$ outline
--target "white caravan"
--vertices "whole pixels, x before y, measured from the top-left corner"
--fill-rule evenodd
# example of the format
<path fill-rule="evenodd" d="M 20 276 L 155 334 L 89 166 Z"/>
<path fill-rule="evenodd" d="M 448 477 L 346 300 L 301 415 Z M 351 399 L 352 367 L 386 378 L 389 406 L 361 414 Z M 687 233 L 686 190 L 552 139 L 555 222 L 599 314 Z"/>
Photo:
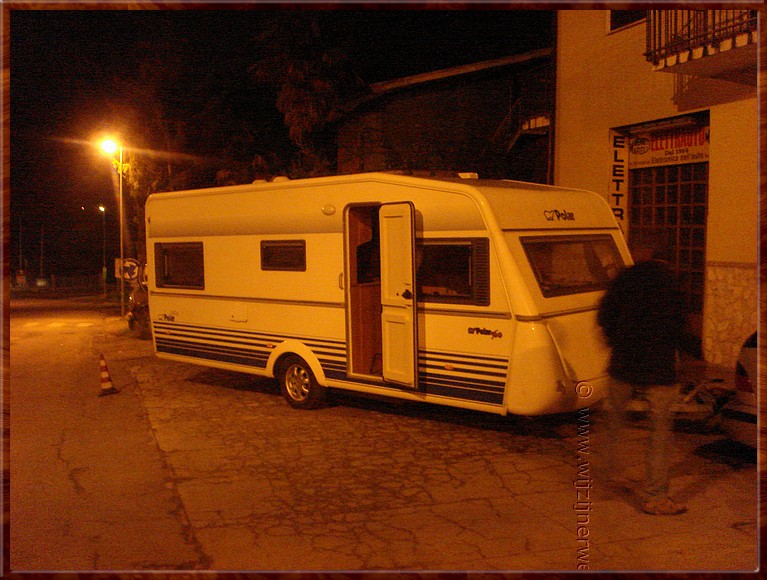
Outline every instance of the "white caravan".
<path fill-rule="evenodd" d="M 146 206 L 149 297 L 155 353 L 162 358 L 278 378 L 285 400 L 298 409 L 319 404 L 328 387 L 492 412 L 532 415 L 566 412 L 593 404 L 605 395 L 608 352 L 595 321 L 598 304 L 607 283 L 631 258 L 609 205 L 595 193 L 520 182 L 455 178 L 422 178 L 384 172 L 244 185 L 150 195 Z"/>

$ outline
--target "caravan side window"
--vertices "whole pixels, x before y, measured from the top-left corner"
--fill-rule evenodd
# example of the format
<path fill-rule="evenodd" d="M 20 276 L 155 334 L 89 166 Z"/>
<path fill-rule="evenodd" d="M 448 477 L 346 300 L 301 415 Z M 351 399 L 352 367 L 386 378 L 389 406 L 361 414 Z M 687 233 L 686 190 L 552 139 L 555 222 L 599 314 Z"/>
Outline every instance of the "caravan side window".
<path fill-rule="evenodd" d="M 261 242 L 261 270 L 292 271 L 306 271 L 306 244 L 304 240 L 266 240 Z"/>
<path fill-rule="evenodd" d="M 182 243 L 155 243 L 155 269 L 157 287 L 197 289 L 204 289 L 204 273 L 203 242 L 184 242 Z"/>
<path fill-rule="evenodd" d="M 426 239 L 418 240 L 416 249 L 418 297 L 425 302 L 464 304 L 486 306 L 490 304 L 489 274 L 489 243 L 487 238 L 473 238 L 469 239 Z"/>

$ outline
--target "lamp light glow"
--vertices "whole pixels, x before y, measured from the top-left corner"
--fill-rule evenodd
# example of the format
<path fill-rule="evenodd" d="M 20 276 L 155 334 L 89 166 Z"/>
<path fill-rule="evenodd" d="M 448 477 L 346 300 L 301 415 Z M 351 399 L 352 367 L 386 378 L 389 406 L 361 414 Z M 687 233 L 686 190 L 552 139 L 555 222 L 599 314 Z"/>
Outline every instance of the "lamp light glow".
<path fill-rule="evenodd" d="M 110 155 L 114 154 L 118 151 L 119 147 L 117 143 L 111 139 L 107 139 L 102 141 L 100 145 L 102 150 L 106 153 Z"/>

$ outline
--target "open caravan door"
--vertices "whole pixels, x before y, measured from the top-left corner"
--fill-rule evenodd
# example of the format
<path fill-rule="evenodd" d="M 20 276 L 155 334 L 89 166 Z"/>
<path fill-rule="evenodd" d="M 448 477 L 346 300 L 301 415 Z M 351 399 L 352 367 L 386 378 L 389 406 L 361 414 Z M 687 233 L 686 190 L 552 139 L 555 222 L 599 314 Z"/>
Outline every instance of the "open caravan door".
<path fill-rule="evenodd" d="M 413 204 L 409 202 L 383 204 L 380 208 L 379 215 L 381 258 L 381 302 L 383 377 L 386 381 L 417 390 L 417 327 L 414 255 L 415 235 L 415 209 Z"/>

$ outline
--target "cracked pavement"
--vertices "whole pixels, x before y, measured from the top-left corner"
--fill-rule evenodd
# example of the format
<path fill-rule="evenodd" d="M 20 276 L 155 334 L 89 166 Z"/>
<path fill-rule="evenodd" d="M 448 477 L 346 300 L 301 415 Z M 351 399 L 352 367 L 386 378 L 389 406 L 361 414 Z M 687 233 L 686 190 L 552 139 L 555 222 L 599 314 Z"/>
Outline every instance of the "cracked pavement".
<path fill-rule="evenodd" d="M 144 359 L 132 369 L 159 445 L 171 469 L 197 540 L 215 569 L 260 570 L 569 570 L 577 568 L 575 493 L 578 433 L 575 416 L 539 418 L 499 417 L 474 412 L 335 393 L 326 407 L 305 413 L 288 407 L 271 381 L 215 369 Z M 718 458 L 703 458 L 695 450 L 722 440 L 722 434 L 677 433 L 674 457 L 675 490 L 692 506 L 689 514 L 668 519 L 640 514 L 631 494 L 616 495 L 593 480 L 589 554 L 589 569 L 747 569 L 756 565 L 755 467 L 746 461 L 735 468 Z M 641 481 L 645 428 L 638 421 L 627 435 L 626 452 L 634 457 L 629 474 Z M 590 461 L 599 466 L 600 428 L 604 412 L 593 412 Z M 713 507 L 711 501 L 724 495 L 732 501 Z M 747 522 L 744 528 L 732 528 L 733 521 Z"/>
<path fill-rule="evenodd" d="M 135 449 L 150 449 L 150 460 L 123 470 L 122 480 L 101 490 L 102 494 L 121 495 L 121 482 L 129 497 L 112 499 L 121 509 L 96 516 L 118 536 L 128 527 L 167 526 L 164 543 L 109 551 L 103 543 L 78 569 L 119 569 L 128 561 L 135 569 L 304 570 L 573 570 L 586 561 L 590 570 L 753 570 L 756 566 L 756 467 L 748 458 L 728 457 L 721 433 L 677 430 L 672 459 L 672 493 L 690 506 L 687 514 L 666 518 L 639 513 L 632 494 L 607 489 L 593 472 L 599 468 L 604 412 L 596 408 L 588 418 L 589 454 L 578 454 L 584 433 L 573 416 L 539 418 L 499 417 L 473 412 L 334 393 L 327 405 L 315 411 L 298 411 L 285 404 L 274 382 L 232 372 L 158 360 L 151 353 L 151 343 L 130 337 L 118 321 L 107 321 L 91 348 L 104 354 L 120 394 L 87 402 L 78 413 L 101 413 L 102 420 L 141 428 L 122 442 L 113 461 L 127 462 Z M 69 462 L 62 471 L 71 495 L 87 513 L 111 502 L 94 491 L 97 464 L 71 454 L 70 428 L 53 453 Z M 641 481 L 645 427 L 640 419 L 628 431 L 625 446 L 634 487 Z M 575 482 L 585 474 L 579 464 L 586 459 L 589 476 L 588 541 L 578 541 Z M 99 438 L 89 432 L 91 447 L 99 447 Z M 70 516 L 70 530 L 83 525 Z M 106 533 L 94 523 L 93 535 Z M 147 502 L 159 504 L 152 512 Z M 119 553 L 132 550 L 129 559 Z"/>

